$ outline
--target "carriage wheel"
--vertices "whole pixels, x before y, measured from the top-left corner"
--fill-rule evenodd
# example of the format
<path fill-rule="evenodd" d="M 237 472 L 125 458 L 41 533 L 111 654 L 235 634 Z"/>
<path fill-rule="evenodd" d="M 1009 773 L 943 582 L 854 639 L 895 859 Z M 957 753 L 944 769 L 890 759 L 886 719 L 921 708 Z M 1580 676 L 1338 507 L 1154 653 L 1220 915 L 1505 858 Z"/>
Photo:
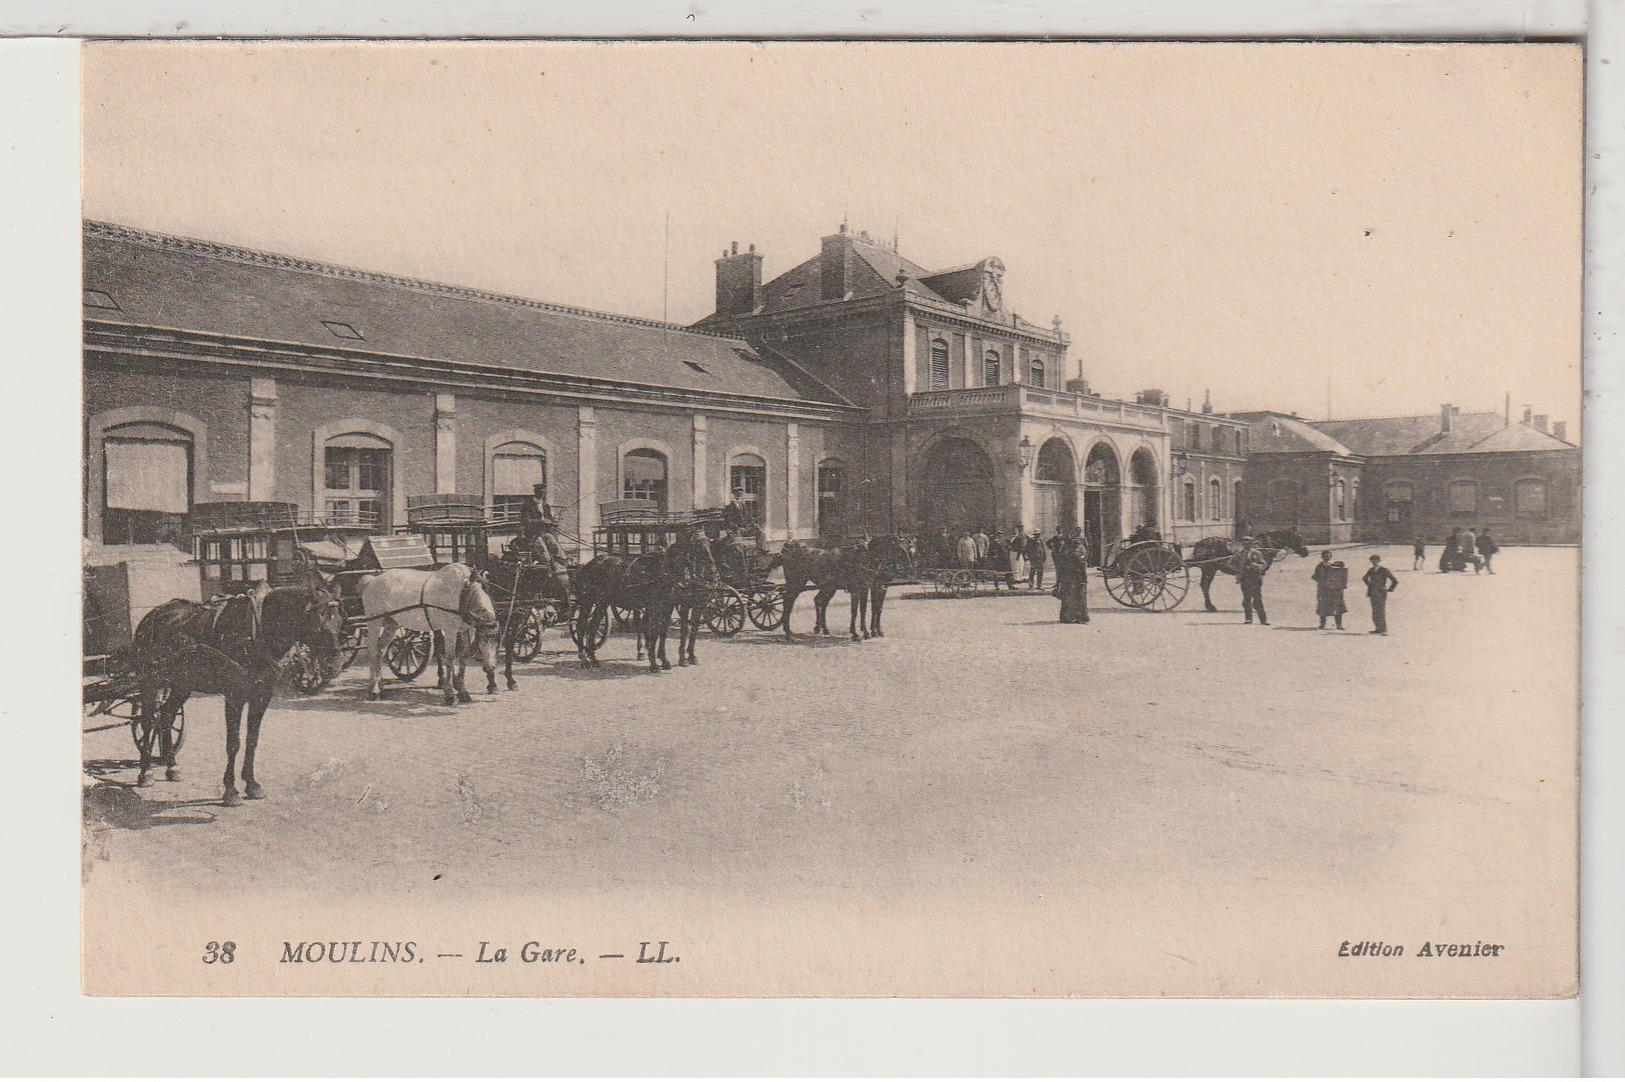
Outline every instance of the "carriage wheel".
<path fill-rule="evenodd" d="M 945 598 L 954 596 L 954 576 L 952 572 L 946 571 L 939 571 L 933 576 L 932 585 L 934 597 Z"/>
<path fill-rule="evenodd" d="M 414 680 L 425 671 L 433 655 L 433 632 L 422 632 L 403 631 L 398 633 L 385 649 L 384 661 L 397 678 L 404 681 Z"/>
<path fill-rule="evenodd" d="M 140 707 L 139 698 L 120 700 L 120 706 L 104 712 L 121 716 L 127 708 L 133 741 L 143 758 L 153 758 L 157 742 L 156 726 L 146 717 Z M 171 723 L 172 750 L 178 755 L 184 739 L 185 723 L 185 708 L 183 704 L 177 711 Z M 171 693 L 169 689 L 161 688 L 157 697 L 160 707 L 167 701 Z"/>
<path fill-rule="evenodd" d="M 325 665 L 319 661 L 308 644 L 300 642 L 293 647 L 286 662 L 284 671 L 291 685 L 302 694 L 311 695 L 321 690 L 337 674 L 339 658 Z"/>
<path fill-rule="evenodd" d="M 746 613 L 753 626 L 762 631 L 773 631 L 782 627 L 785 615 L 785 599 L 782 589 L 777 586 L 764 586 L 753 589 L 746 599 Z"/>
<path fill-rule="evenodd" d="M 746 620 L 746 607 L 744 599 L 734 588 L 725 585 L 720 587 L 708 598 L 703 615 L 707 626 L 715 633 L 725 636 L 735 635 L 742 629 Z"/>
<path fill-rule="evenodd" d="M 635 628 L 637 613 L 632 610 L 623 608 L 612 604 L 609 610 L 609 620 L 606 620 L 606 629 L 612 620 L 615 629 L 622 631 Z"/>
<path fill-rule="evenodd" d="M 612 616 L 606 615 L 605 619 L 599 624 L 591 647 L 595 650 L 603 646 L 609 636 L 609 627 Z M 581 646 L 578 617 L 580 613 L 580 608 L 572 608 L 568 619 L 569 629 L 572 641 Z"/>
<path fill-rule="evenodd" d="M 1137 607 L 1131 598 L 1127 579 L 1116 572 L 1116 568 L 1102 568 L 1103 582 L 1108 593 L 1117 603 L 1126 607 Z"/>
<path fill-rule="evenodd" d="M 952 578 L 952 595 L 957 598 L 962 598 L 976 594 L 976 583 L 975 576 L 969 571 L 961 570 L 953 573 Z"/>
<path fill-rule="evenodd" d="M 536 609 L 527 609 L 509 635 L 508 648 L 514 659 L 525 662 L 533 661 L 541 651 L 544 624 Z"/>
<path fill-rule="evenodd" d="M 1170 611 L 1182 603 L 1189 589 L 1189 569 L 1178 554 L 1169 549 L 1161 547 L 1148 547 L 1129 554 L 1124 561 L 1123 572 L 1134 606 L 1157 612 Z"/>

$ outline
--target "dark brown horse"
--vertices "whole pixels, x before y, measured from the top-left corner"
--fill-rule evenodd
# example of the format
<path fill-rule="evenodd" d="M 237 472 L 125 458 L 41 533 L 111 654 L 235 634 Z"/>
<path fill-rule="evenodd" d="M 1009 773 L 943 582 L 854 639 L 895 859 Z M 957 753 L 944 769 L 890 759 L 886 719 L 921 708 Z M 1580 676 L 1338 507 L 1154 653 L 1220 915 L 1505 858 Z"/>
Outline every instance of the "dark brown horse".
<path fill-rule="evenodd" d="M 138 786 L 148 785 L 155 760 L 165 765 L 167 780 L 179 780 L 172 731 L 174 717 L 192 694 L 221 694 L 224 698 L 227 762 L 223 780 L 225 806 L 238 806 L 242 801 L 236 786 L 236 764 L 245 705 L 247 709 L 247 741 L 243 751 L 242 775 L 248 800 L 264 795 L 253 774 L 261 722 L 275 690 L 284 658 L 296 644 L 308 646 L 320 664 L 327 664 L 337 653 L 342 620 L 336 600 L 325 588 L 287 587 L 267 591 L 262 597 L 238 596 L 202 604 L 176 599 L 154 608 L 137 624 L 130 655 L 139 686 L 140 711 L 154 737 L 142 747 Z"/>
<path fill-rule="evenodd" d="M 675 614 L 679 632 L 679 667 L 698 663 L 695 648 L 704 608 L 718 587 L 718 572 L 710 544 L 697 533 L 680 540 L 664 553 L 655 574 L 655 583 L 648 595 L 641 622 L 642 639 L 646 648 L 651 671 L 671 669 L 666 653 L 667 635 Z"/>
<path fill-rule="evenodd" d="M 814 634 L 828 634 L 827 607 L 837 590 L 847 590 L 850 601 L 849 633 L 854 641 L 881 636 L 881 614 L 890 577 L 908 564 L 907 548 L 898 537 L 887 535 L 867 541 L 853 539 L 837 547 L 794 541 L 787 543 L 768 568 L 783 566 L 785 610 L 783 624 L 786 640 L 794 640 L 790 621 L 797 598 L 811 586 L 816 589 Z"/>
<path fill-rule="evenodd" d="M 634 557 L 611 554 L 597 556 L 572 576 L 577 602 L 577 621 L 573 632 L 582 666 L 598 667 L 596 652 L 600 628 L 607 627 L 613 608 L 630 612 L 636 633 L 640 661 L 647 647 L 651 671 L 660 671 L 662 659 L 655 651 L 662 646 L 674 611 L 681 617 L 681 599 L 668 568 L 668 552 L 662 548 Z M 715 571 L 707 550 L 706 560 L 714 580 Z M 680 648 L 680 663 L 690 663 Z M 692 557 L 684 557 L 680 562 L 686 565 Z"/>
<path fill-rule="evenodd" d="M 1206 612 L 1218 612 L 1211 599 L 1210 587 L 1219 572 L 1235 576 L 1240 572 L 1240 558 L 1247 546 L 1243 540 L 1219 537 L 1208 537 L 1197 542 L 1186 561 L 1188 565 L 1199 566 L 1201 571 L 1201 584 Z M 1253 538 L 1253 542 L 1270 564 L 1290 553 L 1302 557 L 1308 557 L 1308 549 L 1295 527 L 1265 532 Z"/>

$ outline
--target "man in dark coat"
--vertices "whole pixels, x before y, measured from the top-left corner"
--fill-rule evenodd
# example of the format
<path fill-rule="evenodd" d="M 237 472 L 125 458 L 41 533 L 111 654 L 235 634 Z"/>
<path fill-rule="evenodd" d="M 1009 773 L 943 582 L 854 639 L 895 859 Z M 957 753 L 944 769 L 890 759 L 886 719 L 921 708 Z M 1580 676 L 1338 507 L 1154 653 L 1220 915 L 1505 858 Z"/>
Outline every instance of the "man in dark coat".
<path fill-rule="evenodd" d="M 1380 555 L 1373 554 L 1370 558 L 1371 567 L 1363 577 L 1371 607 L 1374 628 L 1370 634 L 1387 635 L 1386 618 L 1386 605 L 1389 594 L 1397 589 L 1398 581 L 1391 571 L 1382 565 Z"/>
<path fill-rule="evenodd" d="M 1048 554 L 1044 544 L 1041 539 L 1039 531 L 1035 529 L 1032 533 L 1028 542 L 1026 554 L 1029 562 L 1030 569 L 1029 586 L 1034 589 L 1042 589 Z"/>
<path fill-rule="evenodd" d="M 1499 546 L 1492 537 L 1488 528 L 1484 528 L 1480 533 L 1477 539 L 1477 551 L 1482 560 L 1484 569 L 1493 575 L 1493 558 L 1499 550 Z"/>
<path fill-rule="evenodd" d="M 1263 580 L 1269 566 L 1269 557 L 1249 538 L 1244 542 L 1245 546 L 1238 558 L 1237 580 L 1241 591 L 1245 623 L 1252 624 L 1255 611 L 1261 625 L 1268 626 L 1267 616 L 1262 595 Z"/>
<path fill-rule="evenodd" d="M 1423 535 L 1417 534 L 1413 541 L 1413 570 L 1425 570 L 1426 548 L 1426 540 Z"/>

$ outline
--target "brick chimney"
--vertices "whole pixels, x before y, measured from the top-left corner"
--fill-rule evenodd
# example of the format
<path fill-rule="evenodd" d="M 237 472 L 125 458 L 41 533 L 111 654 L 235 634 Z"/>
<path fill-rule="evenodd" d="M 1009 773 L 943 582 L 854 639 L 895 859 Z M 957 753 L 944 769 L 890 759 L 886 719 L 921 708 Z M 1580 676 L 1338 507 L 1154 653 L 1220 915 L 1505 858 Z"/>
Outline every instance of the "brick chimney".
<path fill-rule="evenodd" d="M 724 317 L 748 315 L 763 305 L 762 272 L 762 259 L 752 244 L 746 253 L 740 255 L 737 242 L 733 242 L 730 250 L 725 250 L 722 257 L 716 261 L 716 315 Z"/>
<path fill-rule="evenodd" d="M 1566 422 L 1553 422 L 1551 428 L 1551 434 L 1560 441 L 1567 442 L 1566 434 L 1567 430 Z"/>
<path fill-rule="evenodd" d="M 1547 432 L 1548 422 L 1549 418 L 1548 415 L 1534 415 L 1532 424 L 1535 428 L 1543 433 Z"/>
<path fill-rule="evenodd" d="M 1452 427 L 1452 418 L 1454 411 L 1453 407 L 1449 404 L 1442 404 L 1440 408 L 1440 426 L 1441 432 L 1450 432 Z"/>
<path fill-rule="evenodd" d="M 1525 424 L 1532 424 L 1532 411 L 1531 407 L 1526 405 L 1523 411 L 1522 422 Z"/>
<path fill-rule="evenodd" d="M 1159 388 L 1149 388 L 1136 393 L 1136 400 L 1138 404 L 1160 407 L 1168 407 L 1170 397 Z"/>
<path fill-rule="evenodd" d="M 838 233 L 823 238 L 820 259 L 820 296 L 823 301 L 840 300 L 852 289 L 854 255 L 851 237 L 844 222 Z"/>

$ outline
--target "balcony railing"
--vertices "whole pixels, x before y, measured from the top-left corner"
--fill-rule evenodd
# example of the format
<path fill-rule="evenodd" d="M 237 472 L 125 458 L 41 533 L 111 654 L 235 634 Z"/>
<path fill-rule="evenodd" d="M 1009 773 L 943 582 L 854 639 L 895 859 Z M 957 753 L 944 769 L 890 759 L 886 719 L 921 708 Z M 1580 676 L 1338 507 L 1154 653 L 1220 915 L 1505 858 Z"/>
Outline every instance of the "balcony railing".
<path fill-rule="evenodd" d="M 1104 420 L 1159 429 L 1164 426 L 1163 411 L 1159 408 L 1088 396 L 1069 391 L 1053 390 L 1011 384 L 1002 386 L 919 392 L 910 397 L 908 407 L 910 414 L 1016 412 L 1037 416 Z"/>

